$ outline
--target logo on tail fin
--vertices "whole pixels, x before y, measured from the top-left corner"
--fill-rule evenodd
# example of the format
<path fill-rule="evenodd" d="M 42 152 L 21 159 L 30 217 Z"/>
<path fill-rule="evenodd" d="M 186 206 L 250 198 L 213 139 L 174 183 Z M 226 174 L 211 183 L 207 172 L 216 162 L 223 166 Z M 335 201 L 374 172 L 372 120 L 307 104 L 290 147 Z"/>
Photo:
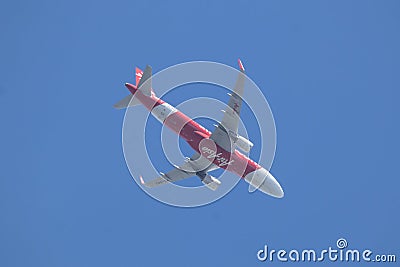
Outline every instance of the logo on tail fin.
<path fill-rule="evenodd" d="M 136 79 L 136 85 L 137 87 L 139 83 L 141 78 L 142 78 L 143 72 L 143 71 L 136 67 L 136 75 L 135 73 Z"/>

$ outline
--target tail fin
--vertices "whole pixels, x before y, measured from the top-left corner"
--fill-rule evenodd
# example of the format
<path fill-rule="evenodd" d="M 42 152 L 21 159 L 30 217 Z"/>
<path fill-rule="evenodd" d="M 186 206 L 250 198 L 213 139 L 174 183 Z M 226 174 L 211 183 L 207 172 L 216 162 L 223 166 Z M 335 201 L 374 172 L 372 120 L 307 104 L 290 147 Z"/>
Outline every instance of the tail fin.
<path fill-rule="evenodd" d="M 143 73 L 143 71 L 137 67 L 136 68 L 135 72 L 136 80 L 136 86 L 138 86 L 139 82 L 142 77 Z"/>
<path fill-rule="evenodd" d="M 152 93 L 152 88 L 151 90 L 152 84 L 151 78 L 152 74 L 152 70 L 151 66 L 148 65 L 145 70 L 144 72 L 138 68 L 136 67 L 135 73 L 136 81 L 136 87 L 134 91 L 139 90 L 144 94 L 150 96 Z M 131 94 L 126 97 L 114 105 L 115 108 L 120 109 L 138 105 L 141 102 L 136 98 L 135 98 L 133 94 Z M 131 86 L 133 85 L 127 84 L 125 85 L 127 86 Z M 133 93 L 135 92 L 130 91 Z"/>
<path fill-rule="evenodd" d="M 139 90 L 144 94 L 150 96 L 152 92 L 152 82 L 151 78 L 152 74 L 152 68 L 148 64 L 146 68 L 139 79 L 139 83 L 137 85 L 138 90 Z M 138 77 L 137 75 L 136 77 Z M 136 81 L 138 81 L 137 79 Z"/>

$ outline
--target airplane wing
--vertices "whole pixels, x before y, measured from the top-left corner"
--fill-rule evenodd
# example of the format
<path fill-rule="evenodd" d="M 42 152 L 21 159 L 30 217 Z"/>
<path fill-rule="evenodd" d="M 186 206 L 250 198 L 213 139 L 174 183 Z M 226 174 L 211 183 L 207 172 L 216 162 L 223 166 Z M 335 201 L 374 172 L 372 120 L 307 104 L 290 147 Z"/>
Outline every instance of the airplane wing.
<path fill-rule="evenodd" d="M 239 123 L 240 119 L 240 112 L 242 104 L 242 97 L 244 89 L 245 76 L 244 71 L 245 71 L 242 63 L 239 58 L 238 62 L 240 70 L 233 92 L 228 94 L 230 97 L 227 108 L 223 111 L 224 113 L 222 121 L 219 123 L 210 137 L 216 143 L 224 149 L 228 151 L 232 151 L 232 146 L 230 138 L 232 136 L 237 136 Z"/>
<path fill-rule="evenodd" d="M 175 168 L 166 174 L 162 173 L 159 173 L 162 175 L 148 182 L 145 182 L 141 176 L 140 180 L 142 184 L 150 188 L 165 184 L 166 183 L 170 182 L 174 182 L 188 178 L 193 176 L 197 174 L 195 173 L 187 172 L 182 170 L 178 168 Z"/>
<path fill-rule="evenodd" d="M 198 176 L 209 188 L 216 189 L 220 183 L 219 180 L 209 175 L 207 175 L 207 171 L 211 171 L 217 169 L 218 167 L 197 153 L 186 161 L 183 165 L 179 166 L 175 166 L 171 171 L 165 174 L 163 173 L 158 177 L 152 180 L 147 182 L 141 177 L 140 178 L 141 183 L 146 186 L 150 188 L 158 186 L 165 184 L 169 182 L 174 182 L 178 181 L 194 176 Z M 213 185 L 217 183 L 217 186 Z M 212 177 L 211 180 L 210 179 L 209 177 Z"/>

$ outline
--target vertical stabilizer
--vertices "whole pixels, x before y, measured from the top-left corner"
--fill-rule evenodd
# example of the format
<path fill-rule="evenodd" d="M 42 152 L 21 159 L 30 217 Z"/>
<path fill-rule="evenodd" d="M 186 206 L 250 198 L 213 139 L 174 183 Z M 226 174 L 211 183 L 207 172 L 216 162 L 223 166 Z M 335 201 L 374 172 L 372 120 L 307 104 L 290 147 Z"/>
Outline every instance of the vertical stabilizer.
<path fill-rule="evenodd" d="M 151 92 L 152 84 L 151 78 L 152 74 L 152 68 L 148 64 L 142 75 L 139 81 L 139 85 L 138 83 L 137 86 L 138 90 L 142 92 L 144 94 L 150 96 L 152 91 Z"/>
<path fill-rule="evenodd" d="M 143 73 L 143 71 L 137 67 L 136 68 L 135 74 L 136 80 L 136 86 L 138 86 L 139 82 L 142 77 Z"/>

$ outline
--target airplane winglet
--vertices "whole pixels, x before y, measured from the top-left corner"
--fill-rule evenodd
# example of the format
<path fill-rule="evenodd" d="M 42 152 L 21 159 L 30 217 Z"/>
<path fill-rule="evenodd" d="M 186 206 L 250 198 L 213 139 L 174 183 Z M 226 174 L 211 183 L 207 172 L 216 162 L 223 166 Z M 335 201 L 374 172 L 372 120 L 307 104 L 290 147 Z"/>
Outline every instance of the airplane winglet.
<path fill-rule="evenodd" d="M 145 183 L 142 176 L 140 176 L 140 181 L 142 185 L 145 185 Z"/>
<path fill-rule="evenodd" d="M 238 59 L 238 63 L 239 67 L 242 72 L 245 72 L 245 69 L 240 59 Z"/>

